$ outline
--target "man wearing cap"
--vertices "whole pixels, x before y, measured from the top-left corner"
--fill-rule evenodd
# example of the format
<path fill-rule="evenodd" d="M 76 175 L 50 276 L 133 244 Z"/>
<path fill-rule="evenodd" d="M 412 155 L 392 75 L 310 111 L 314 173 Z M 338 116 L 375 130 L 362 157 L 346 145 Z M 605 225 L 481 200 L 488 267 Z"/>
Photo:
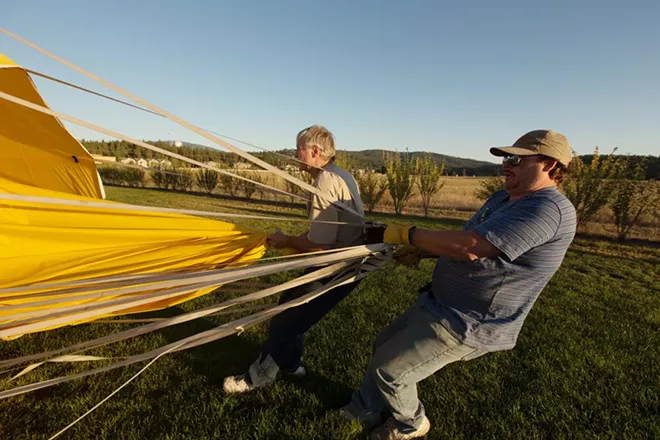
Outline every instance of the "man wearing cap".
<path fill-rule="evenodd" d="M 371 434 L 372 439 L 409 439 L 423 437 L 430 430 L 430 423 L 418 398 L 416 384 L 451 362 L 471 360 L 490 352 L 513 349 L 525 319 L 539 295 L 561 264 L 577 229 L 574 205 L 556 189 L 564 176 L 571 159 L 571 150 L 565 136 L 551 130 L 535 130 L 522 136 L 511 146 L 490 149 L 493 155 L 503 157 L 504 189 L 492 195 L 460 231 L 428 230 L 409 226 L 389 225 L 385 232 L 385 243 L 405 246 L 398 251 L 399 259 L 408 262 L 428 257 L 438 258 L 431 283 L 422 290 L 416 303 L 376 337 L 373 354 L 362 383 L 342 412 L 346 418 L 357 419 L 377 428 Z M 390 416 L 383 424 L 383 413 Z"/>

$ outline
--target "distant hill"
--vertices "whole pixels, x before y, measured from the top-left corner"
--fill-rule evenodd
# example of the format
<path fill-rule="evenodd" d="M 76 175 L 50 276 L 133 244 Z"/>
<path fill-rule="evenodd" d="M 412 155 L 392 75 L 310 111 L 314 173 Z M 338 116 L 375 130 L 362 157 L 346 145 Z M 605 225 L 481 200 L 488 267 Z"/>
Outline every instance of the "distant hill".
<path fill-rule="evenodd" d="M 218 149 L 219 148 L 215 148 L 204 145 L 193 143 L 183 141 L 181 145 L 192 149 L 196 149 L 209 150 L 214 151 Z M 170 142 L 173 146 L 174 142 L 175 141 L 167 141 Z"/>
<path fill-rule="evenodd" d="M 501 165 L 497 159 L 492 162 L 482 161 L 445 155 L 431 152 L 432 157 L 439 163 L 445 161 L 445 171 L 446 175 L 489 176 L 501 176 Z M 364 150 L 358 151 L 339 152 L 347 157 L 349 162 L 354 164 L 354 168 L 363 169 L 370 169 L 384 173 L 385 155 L 393 152 L 386 150 Z M 654 156 L 628 155 L 628 159 L 631 168 L 644 158 L 647 163 L 646 179 L 651 180 L 660 180 L 660 156 Z M 591 164 L 594 155 L 581 155 L 580 157 L 586 165 Z M 412 156 L 413 160 L 425 153 L 421 152 L 398 153 L 403 156 L 407 154 Z M 279 152 L 290 156 L 295 154 L 295 150 L 283 150 Z M 601 155 L 603 161 L 608 155 Z"/>
<path fill-rule="evenodd" d="M 433 159 L 439 163 L 445 162 L 445 171 L 448 175 L 489 176 L 499 175 L 500 165 L 496 163 L 464 158 L 460 158 L 436 153 L 431 153 Z M 341 151 L 339 154 L 349 162 L 357 169 L 369 169 L 384 173 L 385 162 L 386 154 L 395 152 L 386 150 L 376 149 L 371 150 L 353 151 Z M 413 160 L 427 153 L 419 152 L 398 152 L 403 157 L 406 155 L 411 156 Z M 295 154 L 295 150 L 282 150 L 278 152 L 290 156 Z"/>
<path fill-rule="evenodd" d="M 434 160 L 439 163 L 445 162 L 445 170 L 447 174 L 468 175 L 476 175 L 480 176 L 491 175 L 498 175 L 500 167 L 497 163 L 457 157 L 434 153 L 430 153 Z M 366 165 L 357 168 L 364 168 L 366 167 L 377 170 L 381 170 L 385 165 L 385 155 L 392 152 L 385 150 L 364 150 L 355 152 L 344 152 L 350 157 L 356 160 L 359 164 Z M 427 153 L 419 152 L 399 152 L 401 156 L 409 155 L 413 160 Z"/>

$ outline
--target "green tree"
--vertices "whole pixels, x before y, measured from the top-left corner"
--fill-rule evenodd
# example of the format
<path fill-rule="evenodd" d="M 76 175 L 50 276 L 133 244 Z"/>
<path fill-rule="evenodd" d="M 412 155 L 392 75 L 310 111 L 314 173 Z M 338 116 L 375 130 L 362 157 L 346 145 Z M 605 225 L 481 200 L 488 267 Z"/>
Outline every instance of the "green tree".
<path fill-rule="evenodd" d="M 261 172 L 253 171 L 251 174 L 251 179 L 256 182 L 263 184 L 268 184 L 268 179 L 269 173 L 265 172 Z M 265 198 L 265 194 L 266 188 L 260 185 L 256 185 L 256 192 L 262 200 Z"/>
<path fill-rule="evenodd" d="M 263 183 L 263 179 L 260 173 L 252 171 L 242 171 L 237 174 L 247 179 L 249 179 L 252 181 L 243 180 L 239 180 L 239 184 L 244 194 L 247 199 L 251 199 L 256 192 L 263 188 L 257 183 Z"/>
<path fill-rule="evenodd" d="M 227 194 L 233 197 L 236 197 L 238 187 L 235 183 L 235 179 L 230 175 L 224 174 L 220 174 L 220 182 L 223 189 Z"/>
<path fill-rule="evenodd" d="M 660 183 L 651 181 L 644 181 L 647 170 L 647 165 L 645 161 L 639 161 L 628 175 L 622 174 L 619 178 L 613 181 L 613 189 L 612 198 L 610 206 L 614 215 L 617 234 L 619 240 L 625 240 L 631 231 L 646 214 L 654 214 L 660 206 Z"/>
<path fill-rule="evenodd" d="M 357 167 L 356 162 L 349 152 L 340 151 L 336 153 L 335 159 L 335 163 L 340 167 L 346 170 L 351 171 L 355 170 Z"/>
<path fill-rule="evenodd" d="M 180 176 L 176 173 L 176 169 L 172 167 L 162 167 L 161 169 L 167 172 L 163 173 L 164 177 L 164 188 L 167 189 L 178 190 L 180 186 Z"/>
<path fill-rule="evenodd" d="M 414 166 L 411 157 L 406 150 L 404 157 L 398 153 L 388 155 L 386 167 L 387 171 L 387 176 L 388 188 L 393 202 L 396 215 L 400 215 L 413 194 L 414 180 L 413 182 Z"/>
<path fill-rule="evenodd" d="M 186 167 L 178 169 L 179 176 L 178 183 L 179 189 L 186 191 L 190 191 L 193 189 L 195 181 L 195 169 L 189 167 Z"/>
<path fill-rule="evenodd" d="M 590 220 L 596 212 L 610 202 L 615 181 L 626 166 L 625 159 L 610 154 L 602 161 L 597 147 L 595 148 L 593 159 L 589 165 L 585 165 L 581 158 L 574 153 L 569 176 L 563 183 L 563 189 L 566 196 L 572 203 L 576 210 L 578 226 Z"/>
<path fill-rule="evenodd" d="M 123 158 L 128 156 L 128 150 L 127 146 L 123 143 L 117 141 L 115 149 L 115 153 L 117 157 Z"/>
<path fill-rule="evenodd" d="M 296 199 L 295 195 L 300 195 L 303 191 L 298 185 L 287 180 L 284 181 L 286 190 L 290 195 L 290 201 L 293 203 Z"/>
<path fill-rule="evenodd" d="M 121 185 L 122 181 L 121 170 L 115 165 L 101 165 L 97 168 L 103 183 L 109 185 Z"/>
<path fill-rule="evenodd" d="M 504 189 L 504 178 L 498 177 L 492 177 L 494 178 L 486 179 L 481 181 L 478 188 L 475 190 L 474 195 L 480 200 L 487 200 L 494 194 L 498 191 Z"/>
<path fill-rule="evenodd" d="M 286 191 L 293 195 L 290 198 L 292 203 L 297 199 L 294 195 L 299 195 L 304 194 L 305 191 L 296 183 L 284 180 Z M 312 184 L 314 179 L 309 173 L 300 171 L 295 171 L 290 173 L 293 176 L 309 184 Z"/>
<path fill-rule="evenodd" d="M 422 204 L 424 213 L 424 217 L 428 217 L 428 213 L 430 206 L 432 197 L 446 184 L 443 180 L 441 183 L 440 178 L 444 172 L 445 165 L 444 160 L 439 166 L 431 154 L 426 154 L 416 160 L 416 181 L 418 189 L 422 199 Z"/>
<path fill-rule="evenodd" d="M 120 170 L 121 172 L 121 179 L 123 183 L 129 186 L 134 187 L 144 187 L 144 182 L 145 174 L 144 170 L 135 168 L 125 168 Z"/>
<path fill-rule="evenodd" d="M 382 198 L 387 188 L 387 182 L 374 172 L 370 170 L 365 172 L 360 173 L 355 176 L 358 184 L 361 198 L 368 211 L 372 213 Z"/>
<path fill-rule="evenodd" d="M 218 185 L 219 177 L 217 172 L 204 168 L 197 173 L 197 185 L 209 194 L 211 194 Z"/>
<path fill-rule="evenodd" d="M 156 187 L 159 188 L 166 188 L 165 183 L 165 175 L 163 172 L 159 171 L 151 171 L 149 172 L 151 180 Z M 157 168 L 160 169 L 160 166 Z"/>

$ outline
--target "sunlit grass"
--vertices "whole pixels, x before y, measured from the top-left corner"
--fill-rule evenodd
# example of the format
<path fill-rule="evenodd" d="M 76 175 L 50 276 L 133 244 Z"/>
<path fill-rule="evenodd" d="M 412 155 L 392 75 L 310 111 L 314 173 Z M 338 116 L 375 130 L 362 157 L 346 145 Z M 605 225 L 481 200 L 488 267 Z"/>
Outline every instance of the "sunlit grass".
<path fill-rule="evenodd" d="M 515 350 L 487 355 L 467 363 L 450 365 L 420 384 L 419 391 L 433 426 L 429 439 L 573 438 L 578 439 L 660 438 L 660 283 L 658 275 L 660 249 L 578 237 L 571 248 L 564 263 L 541 296 L 529 316 Z M 418 289 L 430 280 L 433 264 L 426 260 L 418 270 L 391 266 L 369 276 L 352 294 L 308 333 L 305 360 L 311 374 L 305 379 L 280 381 L 272 386 L 247 395 L 225 396 L 221 389 L 223 376 L 242 372 L 253 359 L 267 331 L 264 324 L 245 333 L 159 359 L 150 369 L 67 433 L 63 438 L 268 439 L 345 439 L 358 437 L 360 428 L 341 419 L 335 410 L 349 399 L 351 390 L 358 386 L 371 353 L 371 344 L 378 332 L 413 303 Z M 141 364 L 0 401 L 0 439 L 48 438 L 97 403 L 140 369 Z M 302 208 L 151 190 L 107 187 L 108 199 L 145 205 L 305 218 Z M 56 348 L 126 329 L 136 324 L 96 324 L 91 323 L 33 335 L 0 344 L 0 358 L 6 359 Z M 116 357 L 147 351 L 238 317 L 224 316 L 198 320 L 94 350 L 88 353 Z M 92 368 L 89 364 L 47 365 L 14 382 L 2 382 L 3 389 Z M 376 214 L 372 219 L 438 228 L 460 228 L 461 220 L 432 220 Z M 303 232 L 306 223 L 235 219 L 231 222 L 268 231 L 280 228 L 289 234 Z M 214 293 L 171 309 L 142 316 L 170 316 L 217 302 L 229 294 Z M 277 284 L 294 275 L 283 273 L 260 279 Z"/>

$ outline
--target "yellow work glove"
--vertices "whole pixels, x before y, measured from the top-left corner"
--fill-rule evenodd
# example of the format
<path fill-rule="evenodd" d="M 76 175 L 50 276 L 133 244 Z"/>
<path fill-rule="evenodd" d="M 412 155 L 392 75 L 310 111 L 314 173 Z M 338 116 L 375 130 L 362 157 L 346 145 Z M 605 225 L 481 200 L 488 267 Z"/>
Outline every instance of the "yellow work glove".
<path fill-rule="evenodd" d="M 422 250 L 412 245 L 407 245 L 400 248 L 393 254 L 393 258 L 396 263 L 408 267 L 418 267 L 420 262 L 422 259 Z"/>
<path fill-rule="evenodd" d="M 282 248 L 278 249 L 279 252 L 281 256 L 287 256 L 294 255 L 302 252 L 296 249 L 290 248 L 286 247 L 288 248 Z"/>
<path fill-rule="evenodd" d="M 388 225 L 384 233 L 383 242 L 388 244 L 399 245 L 409 245 L 409 230 L 414 226 L 392 225 Z"/>

